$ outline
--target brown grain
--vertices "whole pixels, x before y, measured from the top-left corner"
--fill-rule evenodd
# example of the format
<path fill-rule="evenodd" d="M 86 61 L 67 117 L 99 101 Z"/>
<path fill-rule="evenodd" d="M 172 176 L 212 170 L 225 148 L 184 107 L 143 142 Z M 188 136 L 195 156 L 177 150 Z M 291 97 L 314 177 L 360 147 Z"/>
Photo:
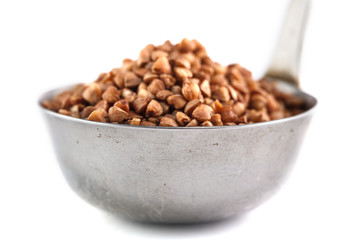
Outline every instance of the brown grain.
<path fill-rule="evenodd" d="M 43 107 L 67 116 L 101 122 L 110 122 L 118 124 L 127 124 L 147 126 L 179 126 L 183 127 L 237 125 L 275 120 L 298 114 L 304 111 L 306 107 L 303 100 L 297 96 L 279 91 L 274 83 L 265 79 L 254 81 L 251 72 L 238 64 L 223 66 L 213 61 L 208 55 L 204 47 L 196 40 L 183 39 L 179 44 L 172 44 L 169 40 L 158 46 L 150 44 L 140 51 L 138 60 L 124 59 L 121 66 L 106 73 L 101 73 L 94 82 L 87 84 L 77 84 L 73 89 L 64 91 L 57 95 L 52 99 L 45 100 L 41 103 Z"/>

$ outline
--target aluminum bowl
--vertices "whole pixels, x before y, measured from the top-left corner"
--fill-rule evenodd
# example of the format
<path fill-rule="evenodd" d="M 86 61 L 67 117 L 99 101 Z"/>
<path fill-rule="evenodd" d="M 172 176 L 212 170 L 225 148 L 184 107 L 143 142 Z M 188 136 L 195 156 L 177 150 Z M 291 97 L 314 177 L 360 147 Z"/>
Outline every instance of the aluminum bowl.
<path fill-rule="evenodd" d="M 75 192 L 89 202 L 114 214 L 140 221 L 172 223 L 181 223 L 200 222 L 217 220 L 245 212 L 258 206 L 273 195 L 288 174 L 294 163 L 315 108 L 316 102 L 315 98 L 288 85 L 287 89 L 292 89 L 307 102 L 308 110 L 298 115 L 282 119 L 262 123 L 234 126 L 183 128 L 179 127 L 152 127 L 93 122 L 62 115 L 40 107 L 51 134 L 59 164 L 68 183 Z M 53 97 L 64 89 L 57 89 L 43 95 L 39 102 Z"/>

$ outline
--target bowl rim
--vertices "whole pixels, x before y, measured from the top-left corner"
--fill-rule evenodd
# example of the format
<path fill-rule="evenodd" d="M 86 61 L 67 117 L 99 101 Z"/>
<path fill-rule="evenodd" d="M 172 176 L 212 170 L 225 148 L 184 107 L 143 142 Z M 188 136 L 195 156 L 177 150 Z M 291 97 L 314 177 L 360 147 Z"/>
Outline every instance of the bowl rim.
<path fill-rule="evenodd" d="M 50 97 L 55 95 L 60 92 L 75 86 L 77 84 L 73 84 L 63 87 L 61 87 L 50 90 L 40 95 L 37 102 L 38 105 L 43 112 L 51 116 L 70 121 L 91 125 L 98 127 L 130 128 L 137 129 L 148 129 L 169 130 L 182 131 L 191 129 L 192 130 L 200 130 L 198 129 L 209 131 L 221 129 L 241 129 L 259 127 L 277 124 L 280 124 L 293 121 L 313 115 L 314 112 L 318 104 L 318 100 L 311 95 L 298 89 L 297 89 L 300 94 L 310 102 L 308 109 L 301 113 L 296 115 L 276 120 L 272 120 L 264 122 L 256 123 L 252 123 L 240 125 L 220 126 L 202 127 L 204 126 L 188 127 L 175 127 L 153 126 L 132 125 L 128 124 L 120 124 L 108 123 L 92 121 L 85 119 L 77 118 L 65 115 L 49 110 L 42 106 L 42 102 Z"/>

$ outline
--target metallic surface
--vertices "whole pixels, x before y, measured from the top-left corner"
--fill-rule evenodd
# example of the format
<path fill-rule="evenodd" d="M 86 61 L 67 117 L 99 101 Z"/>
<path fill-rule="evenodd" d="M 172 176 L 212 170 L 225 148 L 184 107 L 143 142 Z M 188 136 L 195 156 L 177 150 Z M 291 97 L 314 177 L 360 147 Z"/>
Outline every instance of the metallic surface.
<path fill-rule="evenodd" d="M 293 55 L 297 51 L 292 51 L 283 61 L 282 67 L 278 64 L 280 70 L 276 74 L 267 76 L 284 79 L 276 82 L 283 91 L 294 93 L 301 97 L 307 102 L 308 110 L 296 116 L 268 122 L 236 126 L 181 128 L 151 127 L 123 125 L 93 122 L 69 117 L 52 112 L 41 107 L 51 134 L 59 163 L 67 181 L 74 191 L 89 202 L 114 214 L 126 216 L 134 220 L 169 223 L 185 223 L 217 220 L 245 212 L 259 205 L 273 195 L 284 180 L 294 163 L 316 105 L 316 99 L 297 89 L 297 72 L 292 72 L 291 66 L 298 63 Z M 63 89 L 59 89 L 47 93 L 41 97 L 40 101 L 51 98 Z M 302 41 L 302 34 L 297 34 L 295 38 L 287 39 L 291 41 Z M 296 80 L 286 84 L 288 74 Z M 294 2 L 306 4 L 307 0 L 294 0 Z M 308 11 L 300 6 L 299 11 Z M 295 43 L 286 45 L 296 47 Z M 269 70 L 274 69 L 271 64 Z M 302 14 L 290 16 L 303 16 Z"/>
<path fill-rule="evenodd" d="M 148 127 L 101 123 L 78 119 L 58 114 L 41 108 L 49 128 L 60 165 L 66 180 L 75 192 L 88 201 L 112 213 L 126 216 L 135 220 L 174 223 L 197 222 L 216 220 L 247 211 L 257 206 L 270 197 L 281 184 L 294 162 L 312 115 L 316 100 L 308 95 L 301 93 L 308 102 L 310 109 L 302 114 L 284 119 L 262 123 L 237 126 L 182 128 Z M 60 90 L 47 93 L 41 99 L 48 99 Z"/>
<path fill-rule="evenodd" d="M 289 5 L 282 30 L 270 64 L 265 76 L 277 79 L 281 79 L 297 86 L 299 85 L 298 77 L 302 47 L 303 39 L 307 21 L 310 10 L 311 0 L 292 0 Z"/>

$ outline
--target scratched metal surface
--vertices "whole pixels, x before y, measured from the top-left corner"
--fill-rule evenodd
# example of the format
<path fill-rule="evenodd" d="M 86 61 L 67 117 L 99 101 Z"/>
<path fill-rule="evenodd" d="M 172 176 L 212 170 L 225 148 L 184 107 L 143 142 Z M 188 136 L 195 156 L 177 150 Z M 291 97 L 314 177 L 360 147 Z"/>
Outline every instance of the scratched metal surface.
<path fill-rule="evenodd" d="M 86 200 L 114 214 L 124 216 L 141 221 L 175 223 L 198 222 L 217 220 L 245 212 L 257 206 L 273 195 L 285 178 L 294 163 L 307 127 L 310 121 L 316 101 L 309 95 L 302 93 L 307 100 L 311 109 L 302 114 L 285 119 L 258 124 L 252 124 L 239 126 L 184 128 L 145 127 L 99 123 L 68 117 L 42 109 L 52 137 L 59 164 L 67 181 L 73 190 Z M 44 94 L 43 99 L 48 98 L 60 90 Z"/>

